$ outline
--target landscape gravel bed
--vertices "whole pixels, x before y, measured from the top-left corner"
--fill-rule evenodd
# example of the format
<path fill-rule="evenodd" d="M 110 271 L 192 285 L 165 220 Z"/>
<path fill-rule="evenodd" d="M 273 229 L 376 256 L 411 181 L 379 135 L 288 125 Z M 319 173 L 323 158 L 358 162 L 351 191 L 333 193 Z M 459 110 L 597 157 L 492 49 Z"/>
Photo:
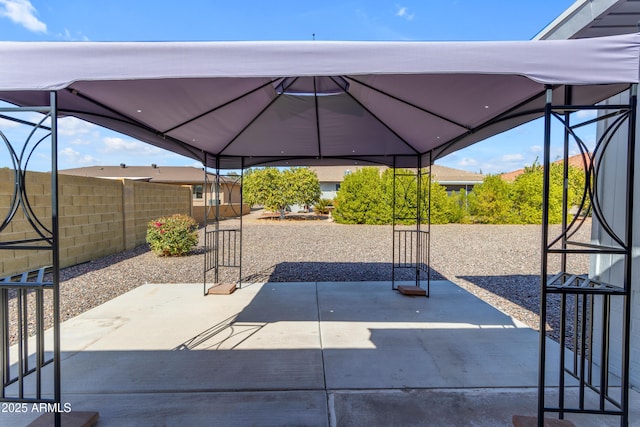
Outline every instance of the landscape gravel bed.
<path fill-rule="evenodd" d="M 342 225 L 323 219 L 286 220 L 260 219 L 253 215 L 243 221 L 243 282 L 350 281 L 391 281 L 392 244 L 392 226 Z M 540 258 L 541 227 L 534 225 L 450 225 L 431 225 L 430 263 L 432 279 L 448 279 L 480 298 L 534 329 L 539 328 Z M 91 262 L 63 269 L 61 273 L 61 320 L 73 317 L 146 283 L 203 283 L 203 250 L 201 229 L 201 243 L 191 256 L 183 257 L 156 257 L 145 245 Z M 585 257 L 570 267 L 576 272 L 587 273 L 589 268 L 589 259 Z M 588 242 L 590 229 L 586 223 L 574 238 Z M 238 275 L 237 269 L 225 269 L 220 281 L 232 280 Z M 553 309 L 548 328 L 554 332 L 559 324 Z M 234 228 L 238 223 L 224 221 L 221 227 Z M 47 327 L 51 326 L 51 315 L 47 314 L 45 321 Z M 11 331 L 12 341 L 16 338 L 15 326 Z"/>

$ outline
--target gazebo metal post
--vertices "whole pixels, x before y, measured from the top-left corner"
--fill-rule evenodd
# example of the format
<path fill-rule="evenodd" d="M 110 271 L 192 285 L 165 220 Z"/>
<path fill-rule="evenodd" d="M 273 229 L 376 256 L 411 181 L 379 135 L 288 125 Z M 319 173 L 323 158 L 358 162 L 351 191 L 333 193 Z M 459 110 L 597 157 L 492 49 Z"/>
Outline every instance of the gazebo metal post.
<path fill-rule="evenodd" d="M 429 297 L 430 281 L 429 263 L 430 227 L 430 184 L 427 191 L 427 201 L 423 197 L 423 180 L 424 176 L 422 155 L 416 158 L 416 172 L 398 171 L 395 155 L 393 161 L 392 211 L 392 231 L 393 235 L 392 246 L 393 257 L 392 270 L 392 289 L 397 290 L 397 270 L 403 269 L 412 271 L 413 276 L 416 287 L 421 287 L 423 280 L 423 273 L 425 273 L 427 282 L 426 296 Z M 402 210 L 398 210 L 397 201 L 399 195 L 397 186 L 401 184 L 405 202 L 409 203 L 412 197 L 415 201 L 415 206 L 405 206 Z M 427 202 L 426 208 L 428 223 L 426 232 L 422 227 L 425 211 L 425 202 Z M 429 152 L 429 168 L 427 174 L 430 183 L 430 164 L 431 156 Z M 407 223 L 415 224 L 413 229 L 407 228 Z M 408 191 L 415 191 L 415 195 L 410 195 Z M 403 229 L 398 229 L 398 225 L 404 225 Z"/>
<path fill-rule="evenodd" d="M 214 276 L 213 281 L 214 284 L 219 282 L 219 230 L 220 208 L 219 204 L 220 196 L 220 158 L 215 156 L 215 178 L 213 182 L 209 181 L 209 176 L 207 164 L 207 153 L 204 153 L 204 186 L 203 190 L 204 194 L 204 235 L 205 239 L 204 258 L 204 296 L 208 293 L 207 284 L 208 286 L 207 274 L 212 271 Z M 214 211 L 213 226 L 213 230 L 209 230 L 210 221 L 210 217 L 212 206 Z M 211 196 L 207 197 L 210 192 Z"/>
<path fill-rule="evenodd" d="M 395 177 L 396 169 L 396 156 L 393 156 L 392 166 L 393 170 L 392 200 L 392 289 L 396 290 L 397 288 L 395 284 L 396 262 L 396 222 L 396 181 Z"/>
<path fill-rule="evenodd" d="M 551 138 L 551 117 L 553 92 L 551 86 L 546 86 L 546 101 L 544 109 L 544 158 L 543 162 L 544 168 L 542 196 L 542 227 L 541 250 L 540 300 L 539 360 L 538 376 L 538 427 L 543 427 L 544 423 L 545 407 L 545 379 L 546 357 L 546 323 L 547 315 L 546 311 L 547 305 L 546 285 L 547 273 L 548 218 L 549 188 L 549 165 Z"/>
<path fill-rule="evenodd" d="M 633 231 L 637 84 L 631 86 L 628 103 L 597 105 L 572 105 L 572 88 L 565 88 L 563 105 L 553 105 L 553 90 L 549 85 L 546 89 L 546 101 L 544 113 L 544 152 L 540 295 L 540 324 L 538 396 L 538 425 L 543 426 L 545 412 L 557 413 L 560 419 L 571 413 L 620 416 L 620 426 L 627 427 L 629 422 L 629 375 Z M 611 224 L 605 214 L 599 189 L 604 156 L 617 131 L 621 129 L 626 121 L 626 141 L 622 138 L 626 159 L 626 200 L 624 224 Z M 554 117 L 564 125 L 563 152 L 564 157 L 562 219 L 561 230 L 557 237 L 550 238 L 551 134 L 551 121 Z M 545 401 L 545 380 L 547 368 L 546 324 L 549 319 L 549 310 L 559 310 L 549 305 L 549 294 L 559 294 L 560 304 L 560 348 L 558 372 L 558 406 L 548 405 Z M 598 276 L 590 277 L 582 272 L 570 272 L 569 260 L 572 256 L 616 256 L 622 258 L 622 272 L 617 283 L 607 283 Z M 584 195 L 575 217 L 570 220 L 568 190 L 569 164 L 569 144 L 572 137 L 583 155 L 586 170 Z M 587 205 L 592 209 L 594 221 L 598 222 L 602 234 L 598 243 L 587 243 L 573 240 L 572 236 L 583 224 L 588 212 Z M 603 121 L 604 126 L 592 154 L 586 152 L 586 144 L 574 133 L 577 128 Z M 592 110 L 601 112 L 598 118 L 575 124 L 571 124 L 571 114 L 580 110 Z M 612 366 L 611 333 L 619 333 L 621 357 L 620 365 Z M 578 391 L 577 403 L 568 404 L 566 374 L 577 382 Z M 613 324 L 612 304 L 615 300 L 621 304 L 622 312 L 616 328 Z M 573 358 L 566 359 L 566 340 L 571 329 L 573 333 Z M 620 387 L 619 398 L 611 392 L 617 389 L 610 379 L 619 367 Z M 560 255 L 559 271 L 550 272 L 549 257 Z M 568 318 L 569 300 L 574 302 L 574 314 Z M 588 393 L 594 394 L 598 404 L 588 402 Z M 616 229 L 624 228 L 623 234 L 617 234 Z M 611 239 L 611 244 L 602 239 Z"/>
<path fill-rule="evenodd" d="M 239 219 L 240 223 L 239 228 L 240 239 L 239 244 L 239 260 L 238 287 L 242 289 L 242 262 L 243 244 L 242 240 L 243 232 L 243 213 L 244 201 L 243 192 L 244 170 L 244 162 L 245 160 L 243 156 L 241 159 L 240 184 L 240 206 Z"/>
<path fill-rule="evenodd" d="M 22 272 L 0 279 L 0 326 L 2 339 L 0 355 L 0 369 L 2 380 L 0 401 L 30 404 L 41 403 L 52 404 L 62 409 L 61 396 L 60 286 L 60 252 L 58 180 L 58 150 L 57 123 L 58 115 L 57 92 L 50 91 L 48 106 L 26 107 L 0 107 L 0 113 L 37 112 L 49 117 L 51 121 L 51 126 L 44 125 L 44 118 L 38 123 L 30 123 L 24 120 L 3 116 L 7 119 L 32 128 L 22 147 L 15 147 L 0 128 L 0 141 L 7 146 L 14 169 L 14 193 L 5 218 L 1 218 L 0 232 L 6 229 L 20 210 L 24 215 L 24 220 L 30 224 L 34 235 L 14 240 L 3 240 L 0 244 L 0 250 L 23 251 L 51 251 L 51 265 Z M 36 148 L 48 138 L 50 142 L 51 169 L 50 182 L 51 223 L 48 227 L 37 217 L 32 208 L 27 187 L 29 161 Z M 52 356 L 47 360 L 44 336 L 44 294 L 47 290 L 52 293 L 52 306 L 48 307 L 52 312 L 53 347 L 50 351 Z M 9 324 L 13 321 L 17 322 L 18 332 L 18 360 L 11 360 L 9 332 Z M 36 345 L 34 362 L 30 362 L 28 343 L 30 319 L 35 323 L 35 341 Z M 52 389 L 48 392 L 42 389 L 43 370 L 48 365 L 52 365 Z M 25 389 L 25 381 L 33 375 L 35 390 L 31 392 Z M 29 312 L 28 295 L 35 295 L 35 313 Z M 61 426 L 61 409 L 53 413 L 54 425 Z M 9 316 L 9 305 L 14 300 L 16 305 L 16 319 Z M 43 129 L 47 134 L 40 138 L 35 133 Z M 15 292 L 16 298 L 10 298 L 9 291 Z M 53 396 L 49 398 L 43 397 L 46 393 Z M 45 273 L 49 274 L 48 280 Z"/>
<path fill-rule="evenodd" d="M 207 160 L 208 157 L 206 152 L 203 152 L 203 200 L 204 204 L 203 209 L 203 223 L 204 245 L 204 254 L 203 277 L 203 295 L 207 295 L 207 274 L 211 269 L 211 263 L 212 259 L 210 253 L 211 237 L 208 232 L 209 215 L 210 211 L 209 202 L 210 198 L 209 193 L 210 183 L 209 185 Z"/>
<path fill-rule="evenodd" d="M 57 132 L 58 126 L 57 93 L 53 90 L 50 94 L 51 116 L 51 191 L 52 225 L 51 223 L 53 268 L 52 272 L 53 290 L 53 349 L 54 355 L 53 359 L 54 379 L 54 401 L 61 405 L 61 351 L 60 328 L 60 253 L 59 230 L 59 204 L 58 191 L 59 187 L 58 174 L 58 143 Z M 61 425 L 61 412 L 57 410 L 54 414 L 55 423 L 56 427 Z"/>
<path fill-rule="evenodd" d="M 418 156 L 417 160 L 416 181 L 416 253 L 415 276 L 415 286 L 420 287 L 421 281 L 420 279 L 421 267 L 423 260 L 422 248 L 423 250 L 421 228 L 422 218 L 422 157 Z"/>
<path fill-rule="evenodd" d="M 621 402 L 623 411 L 621 425 L 626 427 L 629 423 L 629 391 L 630 383 L 629 379 L 630 361 L 630 340 L 632 292 L 633 246 L 633 226 L 635 183 L 636 130 L 637 122 L 637 98 L 638 84 L 633 84 L 630 89 L 630 108 L 627 147 L 627 201 L 625 237 L 626 241 L 626 249 L 624 269 L 624 280 L 625 294 L 624 299 L 623 328 L 622 379 Z"/>
<path fill-rule="evenodd" d="M 215 178 L 215 193 L 214 203 L 215 217 L 214 228 L 215 232 L 214 249 L 214 282 L 219 284 L 219 277 L 220 259 L 219 255 L 220 247 L 220 199 L 220 157 L 216 155 Z"/>
<path fill-rule="evenodd" d="M 428 154 L 429 158 L 427 169 L 428 182 L 426 206 L 427 224 L 427 230 L 424 239 L 426 240 L 423 244 L 423 268 L 426 269 L 427 279 L 427 296 L 431 295 L 430 294 L 431 269 L 430 260 L 430 251 L 431 229 L 431 201 L 432 179 L 432 166 L 433 160 L 432 153 L 431 150 Z"/>
<path fill-rule="evenodd" d="M 233 181 L 230 175 L 225 175 L 223 180 L 221 169 L 221 157 L 215 156 L 215 178 L 212 184 L 208 184 L 209 175 L 205 165 L 205 195 L 210 191 L 213 195 L 210 200 L 205 197 L 205 215 L 204 294 L 208 295 L 207 282 L 207 273 L 213 270 L 214 284 L 219 284 L 221 280 L 221 268 L 234 268 L 238 270 L 237 286 L 241 287 L 242 269 L 242 227 L 243 223 L 242 216 L 243 199 L 242 192 L 242 182 L 244 171 L 244 157 L 241 161 L 241 176 L 233 175 Z M 221 222 L 223 216 L 237 218 L 239 215 L 239 227 L 229 228 L 221 228 Z M 235 186 L 239 186 L 240 196 L 240 212 L 236 210 L 233 201 L 233 194 Z M 226 203 L 225 212 L 222 211 L 221 202 L 221 189 L 224 184 L 226 190 L 225 194 Z M 208 229 L 211 205 L 214 209 L 213 230 Z M 206 163 L 207 155 L 203 155 Z M 214 191 L 211 187 L 216 186 Z"/>
<path fill-rule="evenodd" d="M 562 250 L 560 264 L 560 271 L 567 271 L 567 244 L 568 240 L 566 232 L 569 223 L 568 219 L 569 209 L 568 197 L 569 153 L 570 134 L 569 129 L 571 125 L 571 112 L 565 109 L 564 116 L 565 126 L 563 130 L 563 170 L 562 203 L 561 246 Z M 565 339 L 566 341 L 566 318 L 563 314 L 560 319 L 560 335 L 559 339 L 560 343 L 559 349 L 560 353 L 558 365 L 559 372 L 563 372 L 564 368 L 564 360 L 566 352 Z M 560 419 L 564 419 L 565 395 L 565 376 L 560 374 L 559 381 L 558 406 L 560 410 L 558 414 Z M 566 86 L 564 92 L 564 101 L 565 105 L 572 105 L 572 86 Z M 567 294 L 563 293 L 560 296 L 560 312 L 565 314 L 567 307 Z"/>

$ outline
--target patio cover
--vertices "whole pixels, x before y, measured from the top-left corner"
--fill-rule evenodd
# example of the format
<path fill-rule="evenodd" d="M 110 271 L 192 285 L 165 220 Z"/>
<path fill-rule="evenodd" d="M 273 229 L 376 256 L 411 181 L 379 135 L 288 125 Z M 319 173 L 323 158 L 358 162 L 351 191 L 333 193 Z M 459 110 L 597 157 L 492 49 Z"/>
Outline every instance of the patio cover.
<path fill-rule="evenodd" d="M 49 91 L 57 91 L 59 114 L 74 116 L 200 161 L 207 152 L 207 166 L 214 166 L 217 156 L 223 169 L 262 164 L 332 164 L 370 162 L 392 165 L 410 167 L 423 157 L 430 161 L 540 116 L 545 102 L 545 84 L 554 86 L 554 104 L 564 104 L 564 85 L 574 85 L 572 103 L 592 105 L 639 82 L 640 34 L 576 40 L 500 42 L 156 42 L 104 43 L 0 42 L 0 99 L 22 106 L 49 105 Z"/>

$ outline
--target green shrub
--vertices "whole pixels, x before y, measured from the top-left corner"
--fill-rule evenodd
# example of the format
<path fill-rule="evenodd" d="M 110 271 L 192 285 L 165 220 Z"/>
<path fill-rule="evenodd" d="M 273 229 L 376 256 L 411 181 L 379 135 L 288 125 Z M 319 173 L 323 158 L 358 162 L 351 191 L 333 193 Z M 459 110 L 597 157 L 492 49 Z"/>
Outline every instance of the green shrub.
<path fill-rule="evenodd" d="M 332 204 L 332 200 L 321 198 L 314 206 L 314 211 L 319 214 L 328 214 L 329 212 L 329 208 Z"/>
<path fill-rule="evenodd" d="M 163 217 L 150 221 L 147 226 L 147 231 L 146 240 L 149 244 L 152 251 L 159 256 L 181 256 L 188 255 L 192 249 L 198 242 L 198 236 L 197 231 L 198 225 L 196 221 L 188 215 L 177 214 L 171 216 Z"/>
<path fill-rule="evenodd" d="M 391 215 L 388 205 L 384 202 L 384 188 L 380 173 L 378 168 L 369 167 L 365 167 L 346 176 L 340 187 L 336 199 L 335 209 L 333 212 L 333 218 L 337 223 L 348 224 L 386 224 L 390 223 Z"/>
<path fill-rule="evenodd" d="M 469 207 L 469 212 L 475 222 L 487 224 L 505 224 L 517 222 L 514 213 L 514 201 L 511 197 L 514 193 L 511 192 L 512 184 L 502 179 L 500 175 L 487 175 L 481 184 L 476 184 L 473 190 L 469 195 L 468 199 Z"/>
<path fill-rule="evenodd" d="M 425 184 L 431 183 L 430 206 L 430 220 L 432 224 L 445 224 L 457 222 L 462 218 L 462 213 L 459 201 L 459 197 L 455 192 L 451 195 L 448 194 L 444 186 L 434 181 L 432 182 L 427 177 Z M 426 193 L 426 185 L 423 186 L 425 188 L 423 197 L 425 201 L 425 210 L 428 205 L 427 202 L 428 193 Z M 428 216 L 424 215 L 422 216 L 426 218 Z"/>

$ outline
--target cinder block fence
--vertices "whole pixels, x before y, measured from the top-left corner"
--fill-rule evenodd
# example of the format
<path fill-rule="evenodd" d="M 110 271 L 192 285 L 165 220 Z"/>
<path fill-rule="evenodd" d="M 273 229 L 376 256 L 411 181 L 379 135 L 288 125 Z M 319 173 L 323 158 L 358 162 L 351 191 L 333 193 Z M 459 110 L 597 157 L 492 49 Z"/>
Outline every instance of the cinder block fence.
<path fill-rule="evenodd" d="M 59 179 L 59 200 L 60 258 L 61 266 L 65 267 L 97 259 L 145 243 L 147 222 L 157 217 L 179 213 L 192 215 L 192 198 L 190 188 L 122 179 L 114 180 L 60 174 Z M 27 172 L 25 180 L 29 205 L 34 214 L 46 229 L 51 227 L 51 178 L 49 173 Z M 0 278 L 52 264 L 50 251 L 24 250 L 2 250 L 0 254 Z M 20 206 L 13 219 L 0 234 L 0 241 L 4 242 L 38 237 Z M 4 221 L 11 210 L 15 185 L 13 169 L 0 169 L 0 221 Z"/>

